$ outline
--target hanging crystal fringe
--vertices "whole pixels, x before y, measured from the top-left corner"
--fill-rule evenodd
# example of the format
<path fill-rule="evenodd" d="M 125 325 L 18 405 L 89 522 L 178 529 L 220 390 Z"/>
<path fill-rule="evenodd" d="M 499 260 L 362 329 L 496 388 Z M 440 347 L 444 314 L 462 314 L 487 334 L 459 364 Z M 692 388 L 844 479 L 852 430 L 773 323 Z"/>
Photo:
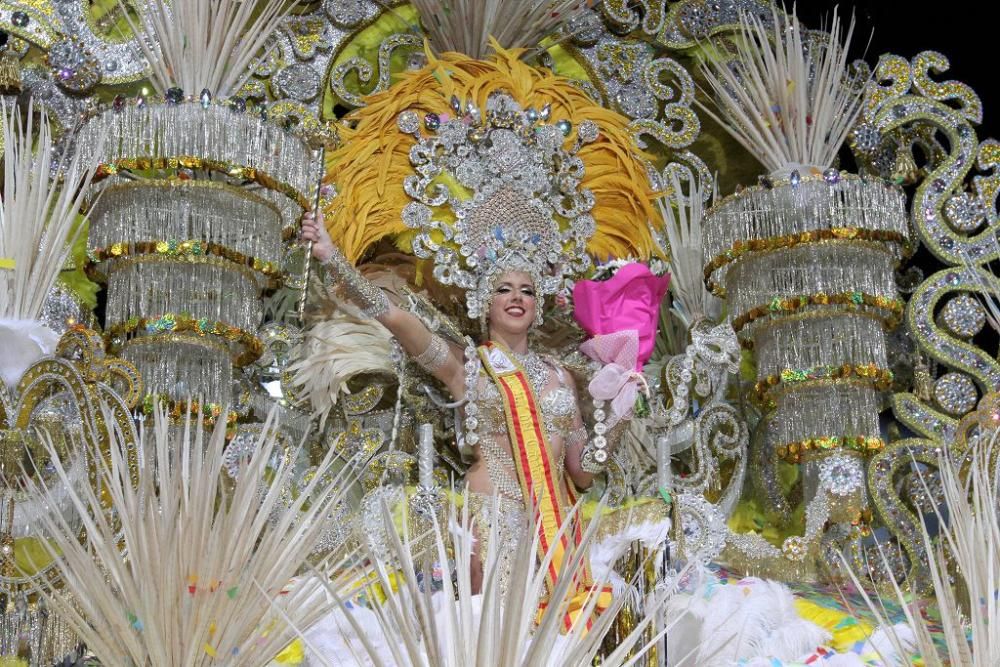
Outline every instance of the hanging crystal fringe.
<path fill-rule="evenodd" d="M 784 369 L 808 369 L 821 366 L 864 365 L 873 364 L 881 369 L 889 368 L 884 333 L 881 323 L 875 319 L 861 314 L 849 314 L 825 313 L 820 315 L 778 320 L 758 328 L 754 339 L 757 358 L 758 380 L 762 380 L 771 375 L 780 375 Z"/>
<path fill-rule="evenodd" d="M 112 176 L 94 188 L 91 249 L 103 249 L 111 258 L 102 266 L 108 281 L 108 326 L 135 318 L 157 318 L 170 314 L 220 321 L 249 333 L 256 332 L 262 318 L 261 292 L 266 285 L 263 262 L 282 263 L 282 230 L 297 221 L 320 172 L 305 141 L 253 115 L 216 103 L 161 104 L 142 99 L 127 105 L 118 103 L 87 118 L 76 140 L 83 150 L 100 144 L 94 140 L 106 132 L 108 137 L 97 159 Z M 191 398 L 223 405 L 232 402 L 232 360 L 228 342 L 215 337 L 186 333 L 152 334 L 141 330 L 123 345 L 121 355 L 138 366 L 148 392 L 181 401 Z M 126 181 L 113 175 L 122 170 L 184 169 L 177 181 L 147 180 Z M 179 247 L 185 241 L 205 243 L 204 251 Z M 144 242 L 164 242 L 156 248 L 138 245 Z M 209 243 L 223 247 L 207 253 Z M 169 241 L 177 241 L 179 250 L 172 250 Z M 245 183 L 262 187 L 250 192 Z"/>
<path fill-rule="evenodd" d="M 894 277 L 895 258 L 881 245 L 850 241 L 836 241 L 823 243 L 800 245 L 748 257 L 733 264 L 726 274 L 726 293 L 729 310 L 735 320 L 755 309 L 769 306 L 775 299 L 789 299 L 823 294 L 830 295 L 857 293 L 894 300 L 897 295 Z M 756 327 L 766 324 L 768 318 L 758 318 L 740 330 L 741 338 L 751 337 Z M 844 309 L 836 304 L 813 305 L 796 312 L 836 309 Z M 859 308 L 884 317 L 886 313 L 863 305 Z M 780 312 L 770 317 L 781 317 Z"/>
<path fill-rule="evenodd" d="M 252 333 L 256 331 L 262 321 L 262 306 L 256 277 L 252 271 L 218 257 L 198 257 L 191 261 L 179 258 L 144 255 L 139 257 L 112 261 L 108 277 L 108 293 L 107 316 L 108 327 L 125 322 L 131 318 L 158 317 L 169 313 L 176 314 L 185 313 L 193 317 L 219 321 Z"/>
<path fill-rule="evenodd" d="M 114 244 L 143 242 L 196 240 L 220 245 L 244 255 L 266 262 L 280 263 L 282 259 L 282 229 L 293 223 L 300 209 L 285 198 L 279 199 L 280 206 L 269 197 L 215 181 L 143 181 L 139 183 L 118 181 L 100 184 L 96 189 L 100 196 L 92 210 L 89 242 L 91 249 L 106 249 Z"/>
<path fill-rule="evenodd" d="M 230 354 L 226 347 L 207 338 L 170 334 L 171 335 L 141 336 L 126 342 L 121 353 L 122 358 L 133 363 L 140 371 L 147 394 L 166 395 L 175 401 L 198 400 L 215 403 L 229 403 L 232 387 L 232 366 Z"/>
<path fill-rule="evenodd" d="M 767 441 L 775 454 L 804 462 L 838 453 L 840 447 L 855 450 L 847 456 L 879 445 L 880 396 L 872 376 L 834 377 L 823 370 L 862 366 L 888 369 L 884 320 L 897 298 L 893 267 L 911 238 L 901 190 L 887 184 L 831 172 L 824 175 L 749 189 L 727 198 L 705 215 L 705 265 L 712 268 L 715 281 L 723 277 L 731 319 L 750 319 L 740 334 L 752 342 L 760 381 L 789 372 L 805 381 L 784 383 L 769 394 L 776 406 Z M 844 506 L 856 507 L 863 503 L 863 489 L 858 489 Z M 841 298 L 809 300 L 816 295 Z M 877 307 L 864 301 L 863 296 L 877 302 Z M 872 234 L 855 234 L 851 230 L 863 230 Z"/>
<path fill-rule="evenodd" d="M 743 242 L 768 239 L 837 228 L 897 233 L 903 239 L 910 239 L 910 230 L 904 207 L 904 195 L 900 189 L 881 181 L 863 180 L 855 176 L 842 175 L 834 182 L 813 178 L 804 178 L 796 186 L 786 185 L 769 188 L 762 186 L 750 188 L 727 198 L 707 212 L 703 224 L 705 265 Z M 899 248 L 891 244 L 890 250 L 898 254 Z"/>
<path fill-rule="evenodd" d="M 881 406 L 878 393 L 873 387 L 855 384 L 832 384 L 803 386 L 794 390 L 780 393 L 776 401 L 777 405 L 769 437 L 772 446 L 776 449 L 788 444 L 814 438 L 853 437 L 878 438 L 881 434 L 878 416 Z"/>
<path fill-rule="evenodd" d="M 110 165 L 152 159 L 174 161 L 182 166 L 192 158 L 237 168 L 250 169 L 277 182 L 279 189 L 286 185 L 303 202 L 314 185 L 317 172 L 308 147 L 302 139 L 254 115 L 236 111 L 219 104 L 213 104 L 205 108 L 195 102 L 170 105 L 145 101 L 141 104 L 129 104 L 119 109 L 106 108 L 87 120 L 78 134 L 77 143 L 83 150 L 102 145 L 97 139 L 107 130 L 107 137 L 101 155 L 91 155 L 92 161 Z"/>
<path fill-rule="evenodd" d="M 20 594 L 13 598 L 0 591 L 0 602 L 3 606 L 0 610 L 0 656 L 15 656 L 27 649 L 30 654 L 32 665 L 44 665 L 63 664 L 63 659 L 76 651 L 80 640 L 58 614 L 51 613 L 43 601 L 28 599 L 27 595 Z M 66 590 L 61 589 L 60 595 L 70 595 Z"/>

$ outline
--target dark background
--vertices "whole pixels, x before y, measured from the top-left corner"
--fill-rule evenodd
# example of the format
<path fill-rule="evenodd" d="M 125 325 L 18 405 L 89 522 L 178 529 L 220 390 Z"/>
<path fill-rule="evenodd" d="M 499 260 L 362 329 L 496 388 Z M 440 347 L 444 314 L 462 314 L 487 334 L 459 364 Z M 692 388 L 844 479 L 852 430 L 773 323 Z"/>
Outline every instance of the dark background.
<path fill-rule="evenodd" d="M 950 70 L 934 78 L 940 81 L 952 79 L 966 83 L 978 93 L 984 104 L 983 124 L 977 129 L 980 138 L 1000 136 L 1000 97 L 997 93 L 995 68 L 1000 54 L 1000 31 L 995 20 L 988 18 L 987 7 L 993 7 L 995 3 L 949 0 L 909 2 L 894 0 L 850 0 L 837 2 L 829 0 L 805 0 L 797 3 L 796 12 L 809 27 L 817 29 L 836 6 L 841 17 L 848 18 L 853 10 L 856 21 L 852 50 L 855 57 L 864 57 L 873 67 L 881 53 L 891 53 L 910 59 L 923 50 L 939 51 L 950 60 Z"/>

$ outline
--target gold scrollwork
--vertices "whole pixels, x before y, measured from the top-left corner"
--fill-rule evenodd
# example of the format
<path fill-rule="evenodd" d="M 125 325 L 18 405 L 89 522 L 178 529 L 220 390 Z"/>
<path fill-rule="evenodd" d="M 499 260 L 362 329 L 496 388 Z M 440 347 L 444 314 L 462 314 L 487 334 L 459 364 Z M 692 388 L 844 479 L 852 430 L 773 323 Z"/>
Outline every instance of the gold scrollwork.
<path fill-rule="evenodd" d="M 101 334 L 75 326 L 60 339 L 55 355 L 42 358 L 27 368 L 13 390 L 0 382 L 0 478 L 8 520 L 14 521 L 14 506 L 37 503 L 37 499 L 29 497 L 17 479 L 24 470 L 42 470 L 49 462 L 49 453 L 55 451 L 67 467 L 84 452 L 92 448 L 110 455 L 111 442 L 121 443 L 126 450 L 122 452 L 134 478 L 138 472 L 137 435 L 131 414 L 141 395 L 141 381 L 138 371 L 129 363 L 105 356 Z M 11 547 L 0 571 L 0 589 L 8 593 L 33 592 L 41 580 L 56 584 L 57 571 L 52 561 L 25 570 L 16 555 L 20 549 L 30 549 L 32 537 L 16 539 L 5 533 L 0 539 Z M 84 483 L 96 484 L 100 462 L 84 457 Z M 0 533 L 7 529 L 6 521 Z"/>
<path fill-rule="evenodd" d="M 937 468 L 943 445 L 933 440 L 911 438 L 897 441 L 873 457 L 869 465 L 868 474 L 869 486 L 875 505 L 883 520 L 903 547 L 909 559 L 909 579 L 925 585 L 930 581 L 922 534 L 923 522 L 902 498 L 894 482 L 901 475 L 911 472 L 915 462 L 933 469 Z"/>
<path fill-rule="evenodd" d="M 908 61 L 898 56 L 882 56 L 868 89 L 861 123 L 854 131 L 853 146 L 860 159 L 874 171 L 895 176 L 917 185 L 911 208 L 913 226 L 922 244 L 949 267 L 928 276 L 912 294 L 906 313 L 906 327 L 924 354 L 974 379 L 983 393 L 994 392 L 1000 385 L 1000 367 L 991 354 L 949 332 L 935 320 L 938 302 L 951 293 L 996 292 L 1000 285 L 986 264 L 999 256 L 995 240 L 997 218 L 995 206 L 1000 183 L 1000 144 L 990 139 L 979 143 L 972 125 L 982 119 L 982 105 L 972 88 L 955 81 L 937 82 L 930 78 L 948 70 L 948 59 L 929 50 Z M 879 514 L 908 555 L 911 576 L 925 583 L 927 575 L 920 510 L 910 506 L 894 481 L 911 472 L 914 461 L 931 470 L 937 467 L 940 455 L 962 437 L 962 421 L 932 406 L 927 386 L 892 396 L 892 408 L 897 419 L 922 437 L 895 441 L 871 459 L 867 480 Z M 911 161 L 915 147 L 925 154 L 925 166 L 906 175 L 899 166 Z M 972 177 L 970 191 L 965 180 L 974 166 L 987 173 Z"/>
<path fill-rule="evenodd" d="M 369 62 L 357 56 L 350 58 L 338 65 L 331 71 L 329 85 L 331 89 L 343 102 L 356 107 L 364 106 L 363 97 L 388 89 L 391 79 L 391 62 L 392 52 L 401 47 L 421 48 L 422 44 L 421 38 L 415 35 L 405 34 L 395 34 L 380 42 L 377 60 L 378 79 L 374 86 L 364 92 L 360 89 L 372 80 L 375 72 Z M 356 75 L 359 83 L 357 92 L 349 89 L 347 78 L 353 71 Z"/>
<path fill-rule="evenodd" d="M 661 30 L 666 16 L 666 0 L 640 0 L 636 2 L 629 2 L 625 0 L 606 0 L 600 4 L 604 16 L 619 29 L 625 32 L 630 32 L 641 26 L 643 31 L 649 35 L 655 35 Z M 633 8 L 637 6 L 642 8 L 641 12 Z"/>

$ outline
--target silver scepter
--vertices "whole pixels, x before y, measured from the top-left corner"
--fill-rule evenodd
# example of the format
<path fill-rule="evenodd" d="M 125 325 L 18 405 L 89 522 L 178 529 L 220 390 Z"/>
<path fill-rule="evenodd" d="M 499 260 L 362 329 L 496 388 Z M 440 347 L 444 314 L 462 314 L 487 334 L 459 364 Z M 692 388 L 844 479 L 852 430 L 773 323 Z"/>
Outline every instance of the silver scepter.
<path fill-rule="evenodd" d="M 296 310 L 299 323 L 304 326 L 304 313 L 313 261 L 312 254 L 313 245 L 314 241 L 310 239 L 306 244 L 305 249 L 304 269 L 302 280 L 302 290 L 298 302 Z M 325 160 L 326 146 L 325 142 L 320 146 L 318 158 L 319 167 L 314 198 L 313 212 L 318 212 L 325 173 Z"/>

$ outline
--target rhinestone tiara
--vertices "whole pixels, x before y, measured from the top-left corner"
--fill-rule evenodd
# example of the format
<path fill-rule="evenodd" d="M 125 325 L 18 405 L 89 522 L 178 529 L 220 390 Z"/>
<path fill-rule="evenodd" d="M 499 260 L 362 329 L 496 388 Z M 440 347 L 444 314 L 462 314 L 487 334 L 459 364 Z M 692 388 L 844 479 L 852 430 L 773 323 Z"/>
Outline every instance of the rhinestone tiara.
<path fill-rule="evenodd" d="M 416 173 L 405 178 L 404 189 L 411 202 L 402 210 L 403 223 L 418 232 L 411 243 L 415 256 L 435 261 L 434 277 L 442 283 L 465 289 L 469 317 L 480 318 L 487 306 L 492 280 L 500 271 L 531 268 L 538 297 L 554 294 L 592 266 L 585 247 L 597 228 L 590 212 L 596 202 L 592 191 L 581 187 L 585 164 L 576 154 L 582 146 L 599 138 L 597 124 L 586 120 L 575 131 L 568 120 L 550 121 L 550 107 L 523 109 L 506 91 L 490 94 L 484 110 L 453 97 L 450 102 L 454 115 L 427 114 L 422 118 L 412 109 L 398 115 L 398 128 L 417 139 L 408 156 Z"/>

